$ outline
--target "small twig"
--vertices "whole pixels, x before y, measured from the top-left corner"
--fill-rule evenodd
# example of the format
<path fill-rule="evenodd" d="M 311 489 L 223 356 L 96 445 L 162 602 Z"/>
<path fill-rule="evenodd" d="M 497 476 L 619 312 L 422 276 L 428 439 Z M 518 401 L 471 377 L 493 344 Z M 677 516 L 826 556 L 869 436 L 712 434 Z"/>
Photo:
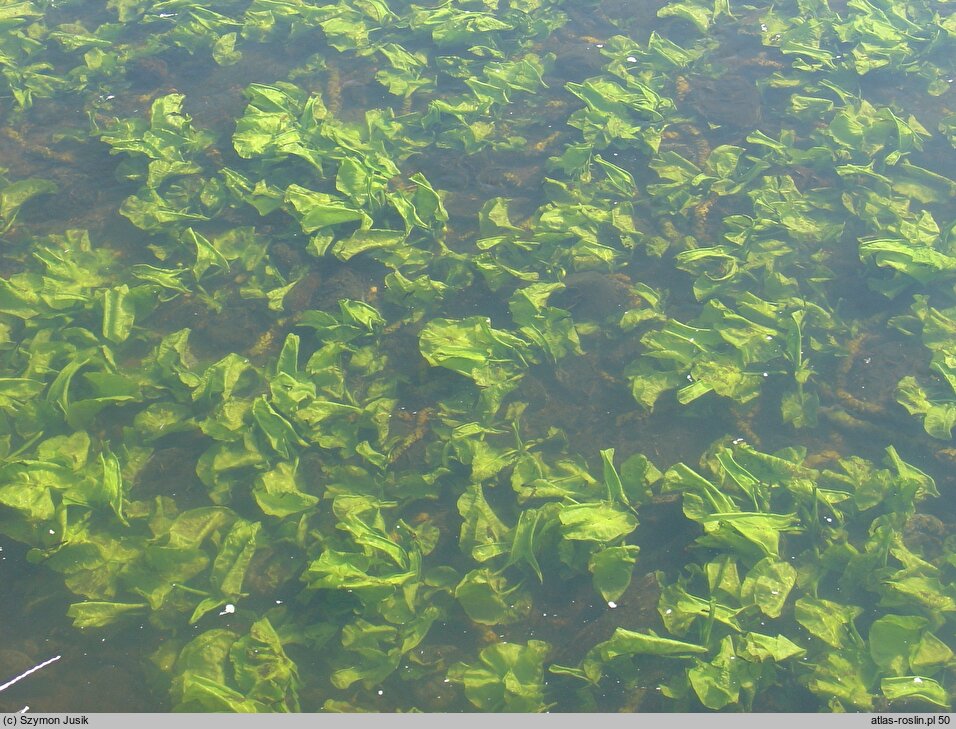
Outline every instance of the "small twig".
<path fill-rule="evenodd" d="M 0 693 L 21 680 L 55 662 L 61 658 L 60 654 L 31 668 L 0 686 Z"/>

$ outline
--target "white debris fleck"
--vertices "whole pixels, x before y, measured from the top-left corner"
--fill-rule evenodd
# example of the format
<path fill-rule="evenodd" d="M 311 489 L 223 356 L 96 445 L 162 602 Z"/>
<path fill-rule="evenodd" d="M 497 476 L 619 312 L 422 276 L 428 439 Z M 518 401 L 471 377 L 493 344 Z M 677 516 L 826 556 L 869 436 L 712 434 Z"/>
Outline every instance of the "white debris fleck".
<path fill-rule="evenodd" d="M 631 63 L 635 63 L 638 59 L 634 56 L 627 56 L 626 60 Z"/>
<path fill-rule="evenodd" d="M 222 616 L 229 614 L 232 614 L 236 612 L 236 608 L 234 604 L 229 603 L 225 605 L 223 609 L 218 615 Z"/>
<path fill-rule="evenodd" d="M 618 606 L 616 602 L 612 601 L 608 601 L 607 604 L 609 608 L 614 609 Z"/>

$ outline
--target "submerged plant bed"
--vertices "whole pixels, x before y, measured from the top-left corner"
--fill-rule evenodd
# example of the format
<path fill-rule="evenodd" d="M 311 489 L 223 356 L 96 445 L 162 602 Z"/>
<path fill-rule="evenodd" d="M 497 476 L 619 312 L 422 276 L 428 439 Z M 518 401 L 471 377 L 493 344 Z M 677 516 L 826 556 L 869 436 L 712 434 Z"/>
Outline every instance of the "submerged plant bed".
<path fill-rule="evenodd" d="M 120 711 L 937 711 L 951 708 L 956 564 L 953 501 L 956 444 L 956 113 L 952 110 L 956 23 L 942 1 L 792 0 L 770 4 L 451 0 L 441 3 L 287 0 L 0 0 L 0 235 L 0 539 L 18 580 L 3 579 L 4 604 L 26 595 L 18 622 L 43 603 L 52 638 L 11 635 L 0 652 L 0 674 L 22 672 L 56 652 L 59 689 L 37 675 L 0 694 L 2 709 Z M 117 671 L 147 682 L 124 692 Z"/>

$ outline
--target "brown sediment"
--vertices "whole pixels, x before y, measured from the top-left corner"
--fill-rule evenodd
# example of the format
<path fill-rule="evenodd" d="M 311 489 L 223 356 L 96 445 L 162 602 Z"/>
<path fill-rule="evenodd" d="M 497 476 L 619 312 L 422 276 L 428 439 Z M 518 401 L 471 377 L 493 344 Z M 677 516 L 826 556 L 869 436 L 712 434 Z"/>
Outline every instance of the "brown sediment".
<path fill-rule="evenodd" d="M 334 63 L 329 63 L 327 69 L 326 95 L 325 102 L 326 107 L 332 116 L 336 117 L 340 115 L 342 107 L 342 92 L 341 75 L 338 66 Z"/>
<path fill-rule="evenodd" d="M 709 195 L 693 208 L 693 232 L 699 243 L 707 243 L 710 239 L 708 227 L 708 216 L 716 200 L 715 195 Z"/>
<path fill-rule="evenodd" d="M 284 308 L 291 312 L 298 312 L 310 308 L 313 297 L 318 290 L 322 282 L 322 278 L 317 271 L 310 271 L 296 283 L 294 287 L 286 294 L 284 301 Z"/>
<path fill-rule="evenodd" d="M 821 393 L 828 396 L 848 412 L 860 418 L 890 420 L 894 419 L 895 392 L 897 384 L 902 377 L 913 370 L 915 353 L 913 349 L 893 340 L 891 333 L 884 331 L 873 331 L 872 327 L 880 324 L 883 317 L 878 317 L 876 321 L 867 322 L 867 330 L 851 339 L 845 346 L 846 356 L 842 358 L 836 368 L 832 389 L 821 382 Z M 857 396 L 853 392 L 866 390 L 867 400 Z"/>
<path fill-rule="evenodd" d="M 760 447 L 761 443 L 761 438 L 751 425 L 749 417 L 737 416 L 735 419 L 735 423 L 744 440 L 749 444 L 756 447 Z"/>
<path fill-rule="evenodd" d="M 709 124 L 732 127 L 736 129 L 750 128 L 760 121 L 761 114 L 760 95 L 755 82 L 736 72 L 717 77 L 693 77 L 687 80 L 690 86 L 685 95 L 685 101 Z"/>
<path fill-rule="evenodd" d="M 834 448 L 827 448 L 827 449 L 808 454 L 802 465 L 808 468 L 818 468 L 822 466 L 836 466 L 844 456 L 840 451 Z M 842 449 L 842 439 L 836 434 L 830 434 L 830 441 Z"/>
<path fill-rule="evenodd" d="M 885 436 L 884 430 L 874 424 L 856 417 L 840 407 L 824 406 L 819 409 L 820 414 L 836 427 L 856 433 L 878 438 L 882 440 Z"/>
<path fill-rule="evenodd" d="M 937 559 L 945 554 L 944 543 L 952 532 L 952 525 L 946 523 L 936 516 L 923 513 L 914 513 L 908 516 L 902 531 L 902 539 L 907 548 L 921 555 L 924 559 L 931 560 Z"/>
<path fill-rule="evenodd" d="M 410 414 L 402 411 L 396 411 L 395 415 L 400 419 L 412 421 L 412 429 L 391 451 L 388 456 L 389 464 L 394 463 L 414 445 L 424 439 L 430 430 L 428 426 L 431 416 L 435 413 L 433 408 L 428 407 L 420 409 L 417 413 Z"/>
<path fill-rule="evenodd" d="M 582 319 L 603 320 L 612 316 L 619 316 L 627 310 L 641 305 L 641 300 L 632 293 L 632 280 L 626 274 L 591 271 L 583 271 L 569 274 L 564 279 L 565 289 L 552 295 L 551 301 L 555 306 L 569 310 L 575 316 Z"/>

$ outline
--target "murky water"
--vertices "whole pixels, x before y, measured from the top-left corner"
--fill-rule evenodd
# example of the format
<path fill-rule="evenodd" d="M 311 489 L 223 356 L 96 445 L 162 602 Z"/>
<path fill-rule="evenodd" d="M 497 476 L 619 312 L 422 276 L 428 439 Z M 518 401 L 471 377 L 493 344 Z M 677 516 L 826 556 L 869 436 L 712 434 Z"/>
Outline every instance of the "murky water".
<path fill-rule="evenodd" d="M 0 684 L 57 655 L 62 658 L 0 692 L 0 709 L 47 711 L 701 711 L 941 710 L 952 689 L 954 423 L 956 419 L 956 117 L 952 99 L 956 30 L 945 2 L 801 2 L 750 5 L 686 2 L 312 2 L 308 0 L 43 2 L 0 2 L 0 274 L 0 592 Z"/>

